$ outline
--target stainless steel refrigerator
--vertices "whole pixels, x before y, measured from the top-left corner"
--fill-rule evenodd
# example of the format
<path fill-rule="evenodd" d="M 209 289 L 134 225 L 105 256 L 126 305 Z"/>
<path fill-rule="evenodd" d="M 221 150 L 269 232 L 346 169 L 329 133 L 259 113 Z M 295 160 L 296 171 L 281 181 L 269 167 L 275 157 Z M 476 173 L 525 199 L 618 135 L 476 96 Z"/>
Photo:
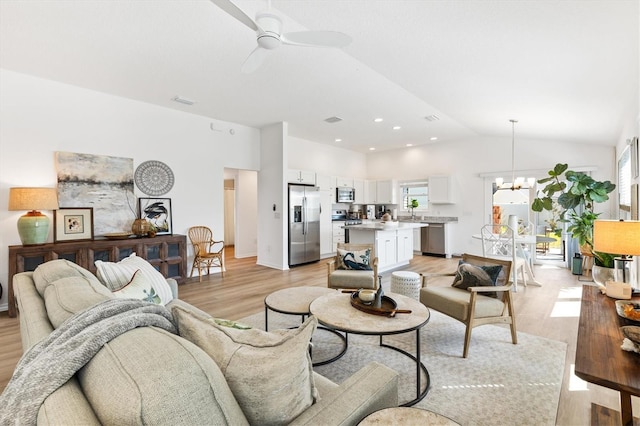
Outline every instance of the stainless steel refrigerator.
<path fill-rule="evenodd" d="M 292 266 L 320 260 L 320 197 L 319 188 L 311 186 L 299 185 L 289 185 L 289 266 Z"/>

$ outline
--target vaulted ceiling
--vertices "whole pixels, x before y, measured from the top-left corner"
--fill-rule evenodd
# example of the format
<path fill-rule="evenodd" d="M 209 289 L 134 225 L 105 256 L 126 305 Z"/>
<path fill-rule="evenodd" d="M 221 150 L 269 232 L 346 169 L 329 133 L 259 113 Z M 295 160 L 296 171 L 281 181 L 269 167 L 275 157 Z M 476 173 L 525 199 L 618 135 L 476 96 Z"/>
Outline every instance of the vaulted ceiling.
<path fill-rule="evenodd" d="M 256 45 L 255 33 L 208 0 L 19 1 L 1 0 L 0 5 L 0 67 L 6 69 L 222 120 L 258 127 L 286 120 L 292 136 L 366 152 L 372 147 L 381 150 L 481 136 L 503 138 L 511 136 L 511 118 L 519 120 L 516 130 L 519 137 L 616 145 L 624 121 L 638 112 L 640 1 L 636 0 L 466 0 L 272 0 L 271 11 L 283 19 L 285 31 L 332 30 L 348 34 L 354 41 L 343 49 L 280 46 L 255 73 L 241 74 L 241 65 Z M 250 16 L 269 7 L 265 0 L 236 0 L 236 4 Z M 195 101 L 190 107 L 170 100 L 177 95 Z M 331 125 L 324 119 L 335 116 L 343 119 Z M 436 114 L 438 121 L 424 119 Z"/>

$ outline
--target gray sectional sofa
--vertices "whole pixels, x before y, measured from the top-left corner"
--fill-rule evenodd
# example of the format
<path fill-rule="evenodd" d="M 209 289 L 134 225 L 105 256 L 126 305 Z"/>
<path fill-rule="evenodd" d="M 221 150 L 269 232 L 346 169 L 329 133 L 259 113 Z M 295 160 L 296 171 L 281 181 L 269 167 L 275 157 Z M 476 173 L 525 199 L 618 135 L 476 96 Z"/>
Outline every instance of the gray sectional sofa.
<path fill-rule="evenodd" d="M 85 424 L 220 424 L 241 425 L 249 422 L 219 366 L 202 348 L 180 336 L 155 327 L 137 327 L 118 336 L 103 346 L 92 359 L 67 382 L 46 398 L 37 413 L 37 424 L 55 424 L 60 425 Z M 76 313 L 113 298 L 111 292 L 91 273 L 75 264 L 65 260 L 55 260 L 39 266 L 36 271 L 17 274 L 13 279 L 19 314 L 22 343 L 25 352 Z M 339 385 L 316 373 L 312 373 L 318 396 L 313 404 L 292 420 L 290 424 L 336 425 L 357 424 L 362 418 L 379 409 L 397 405 L 397 373 L 379 363 L 370 363 Z M 165 306 L 169 311 L 178 307 L 181 312 L 188 312 L 200 318 L 211 318 L 207 314 L 177 298 Z M 177 287 L 173 281 L 173 292 L 177 295 Z"/>

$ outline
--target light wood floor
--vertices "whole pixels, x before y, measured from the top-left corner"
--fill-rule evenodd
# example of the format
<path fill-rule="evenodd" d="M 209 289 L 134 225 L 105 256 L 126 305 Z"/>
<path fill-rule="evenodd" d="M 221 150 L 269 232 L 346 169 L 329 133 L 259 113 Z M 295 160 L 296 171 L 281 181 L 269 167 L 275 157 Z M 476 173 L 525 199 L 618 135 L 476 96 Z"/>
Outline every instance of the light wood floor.
<path fill-rule="evenodd" d="M 588 425 L 590 421 L 590 407 L 592 402 L 619 410 L 619 401 L 617 393 L 601 387 L 583 382 L 570 374 L 574 363 L 580 298 L 582 282 L 568 270 L 551 264 L 535 266 L 535 274 L 539 281 L 545 283 L 543 287 L 520 287 L 514 298 L 518 331 L 565 342 L 568 346 L 565 372 L 557 419 L 557 425 Z M 233 259 L 233 248 L 229 248 L 226 255 L 227 269 L 224 278 L 217 274 L 204 278 L 201 284 L 196 277 L 179 287 L 180 298 L 215 316 L 230 319 L 239 319 L 263 310 L 263 300 L 266 295 L 278 289 L 296 286 L 326 286 L 326 262 L 322 261 L 282 271 L 257 266 L 255 258 Z M 8 318 L 6 311 L 0 314 L 0 390 L 4 389 L 22 352 L 17 318 Z M 446 259 L 417 255 L 408 266 L 401 269 L 419 272 L 449 272 L 455 269 L 458 259 Z M 640 413 L 638 399 L 633 397 L 634 413 Z M 473 358 L 473 336 L 469 356 Z M 389 279 L 390 272 L 383 274 L 383 279 Z M 459 337 L 462 354 L 463 335 Z"/>

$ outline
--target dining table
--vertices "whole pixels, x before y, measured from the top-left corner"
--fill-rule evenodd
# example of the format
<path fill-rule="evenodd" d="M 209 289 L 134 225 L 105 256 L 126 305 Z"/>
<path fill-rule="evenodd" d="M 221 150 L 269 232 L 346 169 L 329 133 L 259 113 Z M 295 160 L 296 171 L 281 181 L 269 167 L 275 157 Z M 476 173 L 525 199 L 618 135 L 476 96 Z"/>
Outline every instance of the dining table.
<path fill-rule="evenodd" d="M 498 234 L 494 234 L 496 238 L 499 238 L 504 241 L 504 244 L 513 244 L 515 241 L 515 250 L 511 250 L 513 258 L 513 265 L 515 265 L 518 257 L 525 259 L 525 272 L 527 275 L 527 281 L 523 285 L 543 286 L 536 278 L 533 269 L 533 258 L 531 254 L 535 252 L 535 248 L 538 243 L 555 241 L 553 238 L 540 235 L 518 234 L 513 238 Z M 517 292 L 517 269 L 512 267 L 513 275 L 514 288 Z M 473 234 L 472 238 L 480 240 L 483 239 L 482 234 Z M 484 255 L 491 257 L 491 254 L 488 253 Z"/>

